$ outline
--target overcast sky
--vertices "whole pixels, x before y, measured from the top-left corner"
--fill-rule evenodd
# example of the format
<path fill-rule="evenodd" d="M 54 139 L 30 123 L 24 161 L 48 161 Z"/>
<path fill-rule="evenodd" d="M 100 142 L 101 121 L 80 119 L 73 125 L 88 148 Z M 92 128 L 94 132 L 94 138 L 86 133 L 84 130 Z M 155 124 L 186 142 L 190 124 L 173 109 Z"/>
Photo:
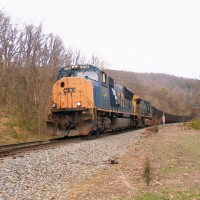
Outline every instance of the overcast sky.
<path fill-rule="evenodd" d="M 111 64 L 113 69 L 120 69 L 138 72 L 148 72 L 165 73 L 183 77 L 200 78 L 200 0 L 188 0 L 0 0 L 0 8 L 14 19 L 18 18 L 21 22 L 30 23 L 37 25 L 41 22 L 46 33 L 52 32 L 56 35 L 60 36 L 64 43 L 66 48 L 71 47 L 80 50 L 85 56 L 89 57 L 94 54 Z"/>

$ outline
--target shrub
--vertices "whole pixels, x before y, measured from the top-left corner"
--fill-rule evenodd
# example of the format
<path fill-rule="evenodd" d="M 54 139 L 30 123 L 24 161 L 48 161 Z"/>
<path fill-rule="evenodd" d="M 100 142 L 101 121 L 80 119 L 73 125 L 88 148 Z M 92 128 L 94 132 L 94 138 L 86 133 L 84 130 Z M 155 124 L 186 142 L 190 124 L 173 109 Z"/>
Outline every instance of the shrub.
<path fill-rule="evenodd" d="M 192 121 L 188 123 L 188 127 L 193 129 L 196 130 L 200 130 L 200 119 L 196 120 L 192 120 Z"/>
<path fill-rule="evenodd" d="M 150 164 L 150 162 L 148 158 L 146 158 L 146 160 L 144 164 L 144 167 L 143 176 L 147 185 L 148 187 L 150 183 L 150 182 L 152 179 L 152 168 Z"/>

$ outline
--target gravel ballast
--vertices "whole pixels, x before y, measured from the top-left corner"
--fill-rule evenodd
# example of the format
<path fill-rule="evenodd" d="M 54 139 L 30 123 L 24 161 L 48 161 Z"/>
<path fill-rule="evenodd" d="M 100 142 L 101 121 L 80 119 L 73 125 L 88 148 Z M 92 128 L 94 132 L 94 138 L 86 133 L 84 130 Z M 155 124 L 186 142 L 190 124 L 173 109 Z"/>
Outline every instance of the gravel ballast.
<path fill-rule="evenodd" d="M 93 174 L 98 170 L 105 169 L 110 166 L 108 161 L 115 157 L 119 156 L 126 152 L 127 148 L 135 144 L 140 138 L 140 133 L 144 130 L 139 130 L 101 138 L 94 140 L 86 140 L 80 143 L 68 144 L 54 149 L 40 150 L 26 154 L 22 157 L 16 157 L 14 160 L 11 156 L 0 161 L 0 200 L 23 199 L 27 200 L 32 199 L 36 200 L 39 199 L 60 199 L 67 199 L 67 194 L 71 187 L 73 187 Z"/>

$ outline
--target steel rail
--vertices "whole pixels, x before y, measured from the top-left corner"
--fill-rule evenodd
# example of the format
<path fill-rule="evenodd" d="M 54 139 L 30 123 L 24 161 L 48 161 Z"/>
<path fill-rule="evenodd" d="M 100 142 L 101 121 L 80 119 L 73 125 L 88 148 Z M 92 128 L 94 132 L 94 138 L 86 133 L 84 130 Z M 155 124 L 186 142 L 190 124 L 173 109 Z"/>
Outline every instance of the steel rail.
<path fill-rule="evenodd" d="M 136 131 L 140 129 L 142 129 L 145 127 L 139 127 L 141 128 L 133 129 L 127 129 L 111 131 L 104 133 L 105 134 L 86 136 L 77 136 L 66 138 L 59 138 L 41 141 L 37 141 L 24 143 L 13 144 L 0 146 L 0 158 L 5 157 L 12 156 L 16 156 L 16 154 L 21 154 L 19 153 L 25 152 L 42 149 L 47 147 L 52 148 L 57 145 L 62 144 L 77 143 L 82 142 L 86 140 L 100 139 L 106 137 L 112 137 L 113 135 L 117 135 L 123 133 L 129 132 L 132 131 Z"/>
<path fill-rule="evenodd" d="M 23 152 L 27 152 L 33 150 L 38 150 L 42 148 L 51 147 L 54 145 L 57 145 L 65 143 L 71 143 L 80 142 L 80 138 L 76 137 L 72 137 L 74 138 L 62 138 L 54 139 L 43 141 L 39 141 L 23 143 L 13 144 L 0 146 L 0 158 L 9 156 L 13 156 L 19 153 Z"/>

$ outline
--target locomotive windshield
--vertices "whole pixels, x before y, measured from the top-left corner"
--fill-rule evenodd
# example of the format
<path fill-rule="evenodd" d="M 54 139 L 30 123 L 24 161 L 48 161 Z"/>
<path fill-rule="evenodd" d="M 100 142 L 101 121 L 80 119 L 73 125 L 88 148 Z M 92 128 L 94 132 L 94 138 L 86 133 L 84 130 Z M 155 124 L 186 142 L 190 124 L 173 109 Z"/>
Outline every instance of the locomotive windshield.
<path fill-rule="evenodd" d="M 61 73 L 58 73 L 57 76 L 57 80 L 58 80 L 65 77 L 73 77 L 74 76 L 74 72 L 72 71 L 65 71 Z"/>
<path fill-rule="evenodd" d="M 79 76 L 84 78 L 88 78 L 93 80 L 98 81 L 98 71 L 93 70 L 89 71 L 91 70 L 83 70 L 85 71 L 81 71 L 77 72 L 77 76 Z"/>
<path fill-rule="evenodd" d="M 92 66 L 86 65 L 81 66 L 77 65 L 78 66 L 69 66 L 61 69 L 57 74 L 56 80 L 58 80 L 65 77 L 74 77 L 78 76 L 83 78 L 90 79 L 96 81 L 100 80 L 99 79 L 99 69 L 96 69 L 96 68 Z"/>

